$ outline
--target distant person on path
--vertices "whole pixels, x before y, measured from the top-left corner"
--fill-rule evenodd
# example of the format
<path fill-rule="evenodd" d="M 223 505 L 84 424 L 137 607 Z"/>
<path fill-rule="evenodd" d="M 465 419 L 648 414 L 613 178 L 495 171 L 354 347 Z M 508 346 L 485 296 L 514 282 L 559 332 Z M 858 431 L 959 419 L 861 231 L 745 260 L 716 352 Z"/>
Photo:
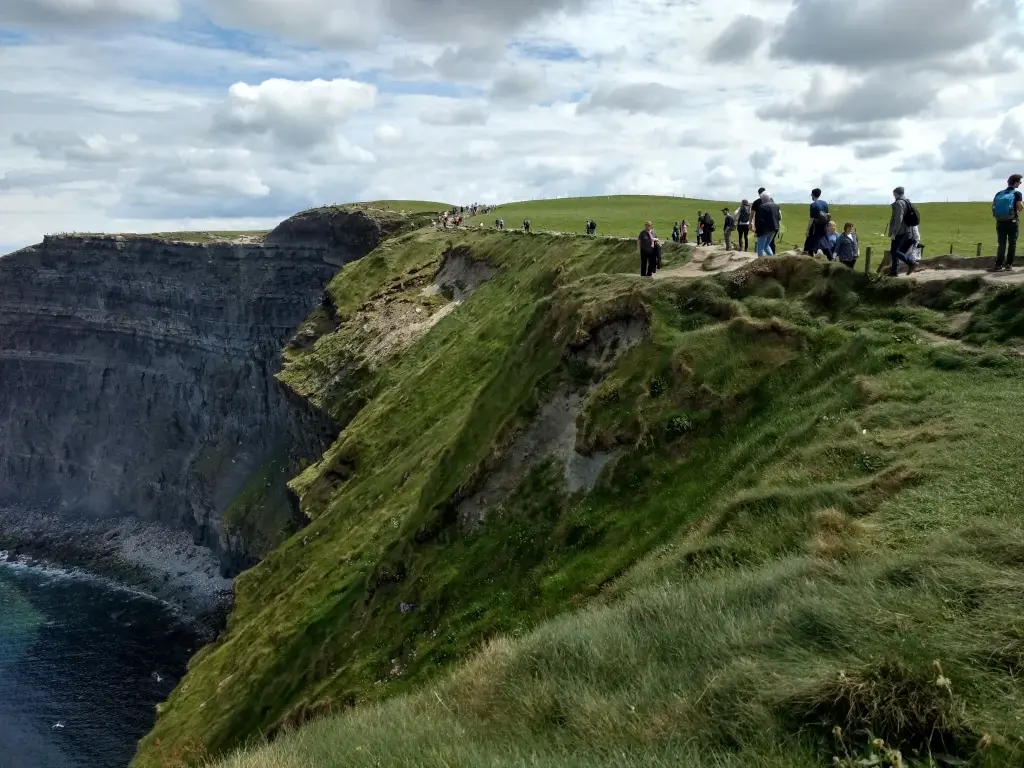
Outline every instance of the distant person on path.
<path fill-rule="evenodd" d="M 710 211 L 709 211 L 704 214 L 704 228 L 705 246 L 713 246 L 713 233 L 716 227 L 713 216 Z"/>
<path fill-rule="evenodd" d="M 638 238 L 638 250 L 640 258 L 641 276 L 646 277 L 652 277 L 656 271 L 660 257 L 661 245 L 653 228 L 652 221 L 647 221 Z"/>
<path fill-rule="evenodd" d="M 844 226 L 843 233 L 838 235 L 834 250 L 835 259 L 845 266 L 854 269 L 859 256 L 859 241 L 854 228 L 853 224 L 848 222 Z"/>
<path fill-rule="evenodd" d="M 819 187 L 811 191 L 812 202 L 809 208 L 809 223 L 804 246 L 804 251 L 806 255 L 814 256 L 822 240 L 826 236 L 831 218 L 827 202 L 820 199 L 822 191 Z"/>
<path fill-rule="evenodd" d="M 1020 174 L 1015 174 L 1009 177 L 1007 187 L 995 196 L 992 207 L 993 215 L 996 220 L 998 247 L 996 261 L 993 271 L 1012 271 L 1019 234 L 1020 211 L 1024 210 L 1024 202 L 1020 188 L 1024 177 Z"/>
<path fill-rule="evenodd" d="M 734 214 L 736 221 L 738 237 L 737 242 L 737 249 L 746 252 L 749 250 L 749 235 L 752 213 L 748 200 L 744 199 Z"/>
<path fill-rule="evenodd" d="M 760 196 L 760 204 L 755 215 L 755 231 L 757 236 L 756 251 L 758 257 L 773 256 L 774 252 L 770 246 L 778 231 L 781 220 L 781 213 L 779 207 L 772 199 L 768 191 L 763 191 Z"/>
<path fill-rule="evenodd" d="M 704 246 L 704 217 L 702 211 L 698 211 L 697 220 L 697 246 Z"/>
<path fill-rule="evenodd" d="M 891 256 L 890 276 L 897 276 L 899 267 L 901 261 L 907 264 L 907 273 L 912 275 L 916 268 L 915 263 L 907 257 L 908 252 L 914 245 L 914 239 L 913 228 L 920 224 L 920 217 L 915 206 L 906 198 L 905 189 L 901 186 L 893 190 L 894 201 L 891 206 L 892 213 L 888 229 L 888 234 L 891 240 L 890 250 Z"/>
<path fill-rule="evenodd" d="M 681 240 L 681 232 L 679 223 L 675 222 L 673 226 L 672 237 L 673 242 L 679 243 Z"/>
<path fill-rule="evenodd" d="M 524 233 L 525 233 L 529 234 L 531 230 L 531 223 L 529 219 L 525 219 L 523 223 L 523 227 Z"/>
<path fill-rule="evenodd" d="M 504 223 L 502 218 L 498 218 L 496 221 L 496 227 L 499 231 L 504 229 Z"/>
<path fill-rule="evenodd" d="M 688 244 L 688 222 L 684 219 L 681 223 L 680 227 L 681 241 L 682 244 Z"/>
<path fill-rule="evenodd" d="M 733 246 L 731 241 L 732 235 L 736 228 L 736 224 L 735 219 L 728 208 L 723 208 L 722 211 L 725 215 L 724 222 L 724 227 L 723 231 L 724 235 L 726 251 L 733 251 Z"/>

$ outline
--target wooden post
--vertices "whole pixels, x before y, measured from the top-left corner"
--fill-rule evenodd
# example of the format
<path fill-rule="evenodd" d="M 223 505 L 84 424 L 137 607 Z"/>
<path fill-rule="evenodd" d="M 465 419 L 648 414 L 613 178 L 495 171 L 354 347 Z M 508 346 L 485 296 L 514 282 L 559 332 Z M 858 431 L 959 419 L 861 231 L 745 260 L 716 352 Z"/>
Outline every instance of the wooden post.
<path fill-rule="evenodd" d="M 983 244 L 978 242 L 977 247 L 977 257 L 980 258 L 982 257 L 982 250 Z"/>
<path fill-rule="evenodd" d="M 865 274 L 870 274 L 871 265 L 872 257 L 872 247 L 868 246 L 866 249 Z"/>
<path fill-rule="evenodd" d="M 951 242 L 949 250 L 949 255 L 952 256 L 953 254 L 953 245 Z"/>

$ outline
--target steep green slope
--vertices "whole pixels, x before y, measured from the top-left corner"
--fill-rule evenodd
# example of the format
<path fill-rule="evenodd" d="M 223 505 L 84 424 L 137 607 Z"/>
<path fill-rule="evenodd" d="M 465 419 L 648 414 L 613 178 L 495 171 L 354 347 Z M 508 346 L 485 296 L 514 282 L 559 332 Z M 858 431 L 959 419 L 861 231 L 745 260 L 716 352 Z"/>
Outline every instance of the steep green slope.
<path fill-rule="evenodd" d="M 579 421 L 581 446 L 624 448 L 592 493 L 569 494 L 550 461 L 540 460 L 518 489 L 478 530 L 451 529 L 408 550 L 408 563 L 429 551 L 456 556 L 448 568 L 406 569 L 400 587 L 438 600 L 437 584 L 476 584 L 460 597 L 473 611 L 431 618 L 439 636 L 499 614 L 520 619 L 478 652 L 452 675 L 424 687 L 416 662 L 397 666 L 383 689 L 418 691 L 375 706 L 367 695 L 352 712 L 316 723 L 265 748 L 228 759 L 223 768 L 398 765 L 663 766 L 791 766 L 908 764 L 1005 766 L 1023 764 L 1022 718 L 1024 532 L 1019 503 L 1024 483 L 1012 464 L 1023 448 L 1021 356 L 1001 343 L 1017 336 L 1021 290 L 986 288 L 976 281 L 924 285 L 872 279 L 805 259 L 758 262 L 738 275 L 640 285 L 628 278 L 593 277 L 568 288 L 576 296 L 615 295 L 648 320 L 646 340 L 622 355 L 588 396 Z M 570 355 L 562 362 L 578 376 L 562 383 L 594 381 Z M 524 632 L 537 618 L 557 612 L 564 615 Z"/>
<path fill-rule="evenodd" d="M 636 237 L 646 220 L 652 220 L 659 234 L 666 239 L 671 235 L 673 223 L 685 218 L 690 223 L 690 240 L 696 240 L 697 211 L 712 211 L 718 226 L 715 236 L 716 243 L 722 241 L 722 207 L 736 209 L 740 198 L 726 202 L 651 196 L 605 196 L 589 198 L 573 198 L 519 202 L 500 206 L 494 212 L 470 220 L 470 224 L 492 226 L 496 217 L 503 216 L 507 228 L 521 227 L 523 219 L 530 219 L 535 231 L 553 231 L 583 234 L 585 222 L 593 217 L 599 225 L 599 234 L 607 236 Z M 975 256 L 977 243 L 983 243 L 984 256 L 994 255 L 996 246 L 995 226 L 989 202 L 965 203 L 926 203 L 920 205 L 922 220 L 921 229 L 926 258 L 949 254 L 951 245 L 956 256 Z M 832 213 L 839 226 L 848 221 L 855 224 L 863 247 L 872 246 L 877 258 L 889 245 L 885 233 L 890 213 L 888 205 L 840 205 L 832 203 Z M 785 250 L 802 248 L 808 217 L 808 204 L 784 204 L 782 242 Z M 752 199 L 756 190 L 749 190 L 747 199 Z"/>
<path fill-rule="evenodd" d="M 623 315 L 645 318 L 640 279 L 618 274 L 638 266 L 632 243 L 476 232 L 454 235 L 430 231 L 399 237 L 342 271 L 329 289 L 323 306 L 299 334 L 282 380 L 328 411 L 346 430 L 324 458 L 292 483 L 312 524 L 236 581 L 236 604 L 222 640 L 198 654 L 138 754 L 137 765 L 161 765 L 170 757 L 193 760 L 232 748 L 248 737 L 302 722 L 319 713 L 405 689 L 465 655 L 485 637 L 558 612 L 568 598 L 591 583 L 577 575 L 542 600 L 536 597 L 548 552 L 566 548 L 554 529 L 528 553 L 510 544 L 519 528 L 515 518 L 466 538 L 453 515 L 453 499 L 469 491 L 499 444 L 560 379 L 571 374 L 561 364 L 566 345 L 585 345 L 588 330 Z M 608 560 L 593 587 L 628 565 L 633 554 L 623 550 Z M 668 262 L 682 262 L 686 251 L 669 249 Z M 419 341 L 405 332 L 423 317 Z M 593 280 L 580 279 L 600 272 L 616 275 Z"/>

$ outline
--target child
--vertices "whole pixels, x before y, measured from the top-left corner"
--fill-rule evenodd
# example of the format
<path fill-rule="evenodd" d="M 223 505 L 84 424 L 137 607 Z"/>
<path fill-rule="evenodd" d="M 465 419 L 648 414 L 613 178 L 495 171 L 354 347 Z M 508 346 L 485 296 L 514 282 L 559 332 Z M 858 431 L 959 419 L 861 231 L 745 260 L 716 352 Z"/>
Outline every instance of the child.
<path fill-rule="evenodd" d="M 837 236 L 833 252 L 834 258 L 852 270 L 855 266 L 856 262 L 859 257 L 859 242 L 853 224 L 848 222 L 844 226 L 844 230 L 842 234 Z M 835 225 L 831 224 L 830 231 L 835 229 Z"/>

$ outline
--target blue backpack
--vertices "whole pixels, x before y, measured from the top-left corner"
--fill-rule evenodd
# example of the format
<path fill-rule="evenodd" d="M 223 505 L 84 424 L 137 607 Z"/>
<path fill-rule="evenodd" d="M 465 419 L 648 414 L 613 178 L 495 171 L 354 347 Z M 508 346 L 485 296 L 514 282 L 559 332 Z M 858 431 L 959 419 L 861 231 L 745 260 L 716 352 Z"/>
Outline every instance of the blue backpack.
<path fill-rule="evenodd" d="M 998 193 L 995 197 L 992 205 L 993 215 L 997 221 L 1011 221 L 1017 219 L 1016 202 L 1016 190 L 1009 188 Z"/>

